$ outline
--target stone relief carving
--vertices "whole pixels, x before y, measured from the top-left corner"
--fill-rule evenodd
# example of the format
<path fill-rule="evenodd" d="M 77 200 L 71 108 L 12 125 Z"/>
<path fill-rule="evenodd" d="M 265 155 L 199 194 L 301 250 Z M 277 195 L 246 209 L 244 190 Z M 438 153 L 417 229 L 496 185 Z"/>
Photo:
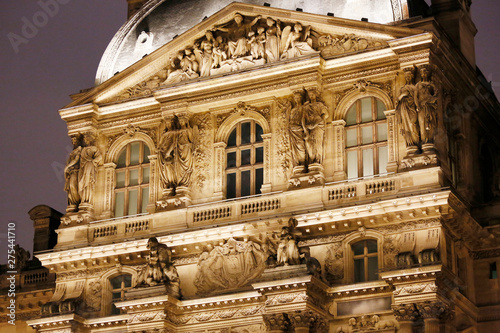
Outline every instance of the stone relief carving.
<path fill-rule="evenodd" d="M 212 157 L 213 134 L 212 133 L 212 120 L 209 114 L 205 114 L 194 118 L 194 122 L 198 128 L 198 136 L 199 140 L 194 140 L 199 143 L 195 145 L 193 153 L 194 157 L 194 162 L 193 185 L 198 188 L 202 188 L 207 180 L 210 166 L 210 161 Z"/>
<path fill-rule="evenodd" d="M 149 254 L 147 258 L 148 263 L 140 274 L 138 275 L 137 282 L 137 287 L 146 286 L 154 286 L 160 284 L 165 284 L 170 286 L 175 294 L 180 294 L 180 287 L 179 276 L 176 269 L 173 265 L 171 259 L 171 252 L 167 245 L 158 242 L 158 240 L 154 237 L 152 237 L 148 240 L 147 247 Z"/>
<path fill-rule="evenodd" d="M 291 164 L 291 155 L 289 130 L 289 126 L 288 115 L 287 110 L 291 110 L 291 101 L 287 98 L 282 98 L 277 101 L 277 105 L 276 130 L 276 153 L 279 158 L 279 165 L 283 176 L 286 177 L 289 171 Z"/>
<path fill-rule="evenodd" d="M 252 279 L 260 275 L 265 268 L 265 263 L 268 256 L 267 246 L 258 240 L 253 241 L 249 240 L 240 241 L 230 238 L 223 245 L 213 246 L 209 244 L 200 257 L 198 263 L 198 270 L 195 278 L 194 283 L 200 295 L 209 294 L 225 289 L 237 288 L 242 286 Z"/>
<path fill-rule="evenodd" d="M 160 177 L 164 197 L 168 197 L 187 194 L 192 180 L 193 167 L 194 163 L 194 151 L 196 146 L 198 146 L 199 137 L 198 126 L 191 126 L 189 116 L 185 113 L 180 113 L 165 121 L 165 129 L 161 136 L 160 142 L 158 148 L 159 155 Z"/>
<path fill-rule="evenodd" d="M 232 110 L 230 112 L 217 115 L 217 127 L 221 127 L 220 126 L 228 117 L 232 115 L 237 114 L 243 117 L 248 112 L 256 112 L 260 114 L 269 122 L 270 120 L 270 108 L 268 107 L 264 107 L 266 108 L 259 109 L 256 107 L 249 105 L 248 105 L 244 102 L 238 102 L 237 106 Z"/>
<path fill-rule="evenodd" d="M 81 201 L 79 206 L 79 210 L 90 210 L 93 208 L 94 190 L 96 181 L 97 167 L 102 164 L 103 158 L 99 150 L 95 145 L 95 136 L 91 133 L 86 133 L 84 136 L 84 147 L 81 151 L 80 158 L 80 166 L 78 174 L 78 191 Z"/>
<path fill-rule="evenodd" d="M 337 242 L 332 244 L 328 247 L 327 254 L 325 261 L 326 280 L 331 283 L 335 283 L 344 278 L 344 255 L 341 242 Z"/>
<path fill-rule="evenodd" d="M 171 322 L 177 325 L 182 325 L 200 323 L 212 321 L 226 320 L 232 318 L 239 318 L 251 316 L 258 314 L 262 314 L 265 312 L 264 307 L 259 305 L 259 306 L 242 307 L 238 308 L 224 309 L 213 311 L 206 311 L 202 313 L 186 314 L 175 314 L 172 312 L 167 312 L 167 319 Z"/>
<path fill-rule="evenodd" d="M 226 73 L 247 68 L 318 53 L 325 57 L 329 57 L 387 45 L 385 42 L 352 34 L 326 34 L 316 31 L 310 26 L 305 26 L 299 22 L 282 22 L 270 17 L 264 18 L 260 16 L 252 17 L 246 16 L 236 13 L 229 22 L 214 26 L 211 30 L 207 30 L 203 36 L 193 41 L 192 45 L 181 50 L 174 51 L 167 63 L 166 67 L 148 79 L 124 91 L 117 99 L 124 99 L 136 96 L 150 95 L 154 90 L 162 85 L 175 83 L 200 77 Z M 147 41 L 152 40 L 152 36 L 147 36 L 144 31 L 140 37 Z"/>
<path fill-rule="evenodd" d="M 413 80 L 415 76 L 413 67 L 404 69 L 406 84 L 401 89 L 396 108 L 397 113 L 401 127 L 401 132 L 405 139 L 407 148 L 408 155 L 413 155 L 433 150 L 434 134 L 437 124 L 437 90 L 434 84 L 431 80 L 431 69 L 430 65 L 423 65 L 418 68 L 420 75 L 420 81 L 414 85 Z"/>
<path fill-rule="evenodd" d="M 365 315 L 358 317 L 353 317 L 348 320 L 348 328 L 347 332 L 357 332 L 372 331 L 382 329 L 392 328 L 396 326 L 396 325 L 392 320 L 382 321 L 379 316 L 375 314 L 371 316 Z"/>
<path fill-rule="evenodd" d="M 384 237 L 383 251 L 384 259 L 384 267 L 389 268 L 395 268 L 397 265 L 396 257 L 399 253 L 400 252 L 399 243 L 399 235 L 388 235 Z"/>
<path fill-rule="evenodd" d="M 64 189 L 68 195 L 68 205 L 66 211 L 69 212 L 76 212 L 80 203 L 80 198 L 78 188 L 78 175 L 80 167 L 80 157 L 82 149 L 81 135 L 77 134 L 70 137 L 73 145 L 73 149 L 68 158 L 66 165 L 64 169 L 65 183 Z"/>
<path fill-rule="evenodd" d="M 99 311 L 101 310 L 101 306 L 102 288 L 100 281 L 96 280 L 88 283 L 86 290 L 85 301 L 85 309 L 88 311 Z"/>
<path fill-rule="evenodd" d="M 290 218 L 287 226 L 282 227 L 281 233 L 279 237 L 279 242 L 277 247 L 276 260 L 276 266 L 286 265 L 296 265 L 300 264 L 300 259 L 299 250 L 297 244 L 296 236 L 294 230 L 298 223 L 296 219 Z"/>

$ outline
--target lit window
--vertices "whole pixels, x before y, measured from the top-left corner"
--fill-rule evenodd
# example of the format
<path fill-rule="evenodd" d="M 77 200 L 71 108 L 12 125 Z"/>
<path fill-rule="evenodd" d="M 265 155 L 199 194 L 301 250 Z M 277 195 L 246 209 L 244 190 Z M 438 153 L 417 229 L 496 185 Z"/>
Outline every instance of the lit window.
<path fill-rule="evenodd" d="M 372 176 L 378 174 L 387 173 L 386 169 L 388 161 L 387 132 L 387 124 L 384 112 L 386 109 L 384 103 L 378 99 L 373 97 L 368 97 L 357 100 L 349 109 L 346 116 L 346 133 L 347 175 L 348 179 Z"/>
<path fill-rule="evenodd" d="M 112 295 L 111 300 L 111 307 L 112 305 L 111 312 L 113 314 L 120 314 L 120 310 L 115 306 L 115 302 L 118 302 L 124 299 L 125 293 L 128 289 L 131 289 L 132 285 L 132 276 L 127 274 L 125 275 L 121 275 L 113 278 L 109 280 L 111 287 L 111 291 Z"/>
<path fill-rule="evenodd" d="M 498 277 L 497 267 L 497 263 L 495 262 L 491 263 L 490 264 L 490 271 L 489 278 L 492 279 L 497 279 Z"/>
<path fill-rule="evenodd" d="M 148 157 L 150 151 L 147 145 L 139 141 L 135 141 L 127 145 L 121 152 L 117 162 L 116 173 L 115 196 L 115 217 L 119 217 L 147 212 L 147 208 L 149 195 L 149 187 L 150 165 Z"/>
<path fill-rule="evenodd" d="M 263 183 L 263 163 L 264 151 L 262 135 L 263 133 L 262 127 L 254 121 L 245 121 L 236 125 L 228 139 L 226 151 L 226 198 L 233 198 L 253 195 L 261 193 L 261 187 Z"/>
<path fill-rule="evenodd" d="M 354 264 L 354 282 L 362 282 L 378 280 L 378 265 L 377 240 L 366 239 L 355 243 L 351 246 L 353 254 Z"/>

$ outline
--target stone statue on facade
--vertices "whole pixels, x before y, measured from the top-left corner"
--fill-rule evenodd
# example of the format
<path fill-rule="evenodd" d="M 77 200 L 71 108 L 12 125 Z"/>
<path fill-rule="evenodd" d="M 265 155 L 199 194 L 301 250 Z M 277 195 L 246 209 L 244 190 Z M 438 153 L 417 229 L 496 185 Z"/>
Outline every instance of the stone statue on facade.
<path fill-rule="evenodd" d="M 268 17 L 266 21 L 267 26 L 265 33 L 266 37 L 265 46 L 266 59 L 268 63 L 274 62 L 280 60 L 280 39 L 281 35 L 280 22 L 275 20 L 270 17 Z"/>
<path fill-rule="evenodd" d="M 296 238 L 293 232 L 294 227 L 297 225 L 297 221 L 293 217 L 289 221 L 289 226 L 284 226 L 281 231 L 280 238 L 277 250 L 276 258 L 276 262 L 277 266 L 286 265 L 284 266 L 292 265 L 296 265 L 300 264 L 300 256 Z"/>
<path fill-rule="evenodd" d="M 229 33 L 228 52 L 228 56 L 231 58 L 237 58 L 242 56 L 246 56 L 249 51 L 248 43 L 247 38 L 249 34 L 252 30 L 252 27 L 259 21 L 261 17 L 260 15 L 256 17 L 250 22 L 245 22 L 244 18 L 241 14 L 237 13 L 234 16 L 234 20 L 223 26 L 216 27 L 216 31 L 217 30 Z"/>
<path fill-rule="evenodd" d="M 237 288 L 244 285 L 257 276 L 260 275 L 265 268 L 265 262 L 267 258 L 267 250 L 265 245 L 257 240 L 247 240 L 240 241 L 230 238 L 224 244 L 216 246 L 208 245 L 200 257 L 198 264 L 198 270 L 196 274 L 194 284 L 198 290 L 198 294 L 209 294 L 220 290 Z"/>
<path fill-rule="evenodd" d="M 81 151 L 80 158 L 80 167 L 78 175 L 78 189 L 81 202 L 79 208 L 92 207 L 93 203 L 95 183 L 96 181 L 97 167 L 104 161 L 99 149 L 95 145 L 95 139 L 94 135 L 90 133 L 86 133 L 84 136 L 84 147 Z"/>
<path fill-rule="evenodd" d="M 78 206 L 80 203 L 80 197 L 78 189 L 78 177 L 80 166 L 80 156 L 82 151 L 81 140 L 81 135 L 72 135 L 71 140 L 73 145 L 73 149 L 70 154 L 65 169 L 64 167 L 65 185 L 64 189 L 68 195 L 68 206 L 66 210 L 68 212 L 74 212 L 78 210 Z"/>
<path fill-rule="evenodd" d="M 293 93 L 293 104 L 289 112 L 289 136 L 291 157 L 294 168 L 294 173 L 305 171 L 306 163 L 306 152 L 304 136 L 305 136 L 303 125 L 304 109 L 303 103 L 304 99 L 304 93 L 302 89 Z"/>
<path fill-rule="evenodd" d="M 188 115 L 180 114 L 166 121 L 166 128 L 162 135 L 158 149 L 159 153 L 160 177 L 165 196 L 174 196 L 182 194 L 186 192 L 190 184 L 193 170 L 193 153 L 197 130 L 196 126 L 190 127 Z"/>
<path fill-rule="evenodd" d="M 310 39 L 310 26 L 306 27 L 305 32 L 302 32 L 304 27 L 298 22 L 294 24 L 293 31 L 291 31 L 291 26 L 287 26 L 283 31 L 282 36 L 282 43 L 285 42 L 282 54 L 280 59 L 288 59 L 307 55 L 317 53 L 312 47 L 312 39 Z"/>
<path fill-rule="evenodd" d="M 176 268 L 172 265 L 171 252 L 167 245 L 161 243 L 154 237 L 152 237 L 148 240 L 147 247 L 149 254 L 147 258 L 148 264 L 138 276 L 137 286 L 155 286 L 161 284 L 169 285 L 174 292 L 178 294 L 180 290 L 179 277 Z"/>
<path fill-rule="evenodd" d="M 328 110 L 325 104 L 318 99 L 318 94 L 317 90 L 312 88 L 307 90 L 309 101 L 304 104 L 304 112 L 302 121 L 305 137 L 304 136 L 306 151 L 306 162 L 309 167 L 312 164 L 322 164 L 324 142 L 324 131 L 326 124 L 326 120 L 328 116 Z"/>
<path fill-rule="evenodd" d="M 402 87 L 396 108 L 397 113 L 401 127 L 401 132 L 405 139 L 408 155 L 413 155 L 422 152 L 427 152 L 433 150 L 434 134 L 437 124 L 437 94 L 435 86 L 430 79 L 431 73 L 429 65 L 423 65 L 419 68 L 420 80 L 416 85 L 413 85 L 414 73 L 413 67 L 404 69 L 406 84 Z"/>

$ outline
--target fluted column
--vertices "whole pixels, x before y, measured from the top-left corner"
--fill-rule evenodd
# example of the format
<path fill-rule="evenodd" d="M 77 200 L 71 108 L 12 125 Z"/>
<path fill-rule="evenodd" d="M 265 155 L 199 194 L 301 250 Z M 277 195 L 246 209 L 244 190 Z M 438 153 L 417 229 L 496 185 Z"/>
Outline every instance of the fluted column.
<path fill-rule="evenodd" d="M 447 306 L 443 303 L 439 301 L 434 301 L 432 302 L 426 302 L 417 304 L 418 311 L 424 320 L 424 326 L 425 324 L 424 333 L 440 333 L 440 319 L 442 315 L 446 312 Z"/>
<path fill-rule="evenodd" d="M 399 305 L 393 305 L 393 312 L 396 319 L 399 323 L 400 329 L 399 327 L 398 333 L 413 333 L 413 323 L 418 315 L 417 308 L 412 304 L 401 304 Z"/>
<path fill-rule="evenodd" d="M 214 197 L 217 199 L 224 199 L 223 183 L 225 166 L 226 162 L 225 156 L 225 152 L 226 142 L 220 142 L 215 144 L 214 143 L 215 155 L 214 190 Z"/>
<path fill-rule="evenodd" d="M 333 144 L 334 168 L 334 181 L 343 180 L 346 178 L 345 165 L 345 150 L 344 129 L 346 122 L 343 120 L 338 120 L 332 122 L 334 136 Z"/>
<path fill-rule="evenodd" d="M 290 326 L 290 322 L 287 315 L 282 313 L 279 313 L 275 314 L 269 314 L 263 315 L 264 322 L 267 330 L 267 332 L 276 333 L 281 333 L 286 332 L 289 328 Z"/>
<path fill-rule="evenodd" d="M 113 200 L 115 184 L 115 174 L 116 164 L 111 162 L 104 164 L 105 174 L 105 196 L 103 214 L 102 218 L 109 218 L 113 217 L 114 213 Z"/>
<path fill-rule="evenodd" d="M 390 110 L 384 112 L 387 119 L 387 137 L 388 153 L 388 157 L 387 172 L 397 172 L 397 146 L 398 148 L 397 131 L 396 114 L 395 110 Z"/>
<path fill-rule="evenodd" d="M 261 190 L 262 193 L 266 193 L 271 192 L 271 139 L 272 135 L 270 134 L 264 134 L 262 135 L 264 146 L 264 171 L 263 184 Z"/>

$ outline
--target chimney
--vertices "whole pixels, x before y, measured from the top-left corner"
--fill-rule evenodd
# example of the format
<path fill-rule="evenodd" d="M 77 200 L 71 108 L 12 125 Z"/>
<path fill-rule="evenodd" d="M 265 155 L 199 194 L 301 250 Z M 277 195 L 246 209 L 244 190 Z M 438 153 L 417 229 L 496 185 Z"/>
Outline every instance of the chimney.
<path fill-rule="evenodd" d="M 43 251 L 54 248 L 57 243 L 57 235 L 55 231 L 59 226 L 62 214 L 48 206 L 44 205 L 39 205 L 32 208 L 28 213 L 34 224 L 34 235 L 33 252 Z"/>
<path fill-rule="evenodd" d="M 477 30 L 472 20 L 470 13 L 470 7 L 473 0 L 432 0 L 431 11 L 437 21 L 451 39 L 474 68 L 476 67 L 475 62 L 475 55 L 474 38 L 477 32 Z"/>
<path fill-rule="evenodd" d="M 128 15 L 127 19 L 128 19 L 138 11 L 143 5 L 143 4 L 147 2 L 149 0 L 127 0 L 128 6 Z"/>

